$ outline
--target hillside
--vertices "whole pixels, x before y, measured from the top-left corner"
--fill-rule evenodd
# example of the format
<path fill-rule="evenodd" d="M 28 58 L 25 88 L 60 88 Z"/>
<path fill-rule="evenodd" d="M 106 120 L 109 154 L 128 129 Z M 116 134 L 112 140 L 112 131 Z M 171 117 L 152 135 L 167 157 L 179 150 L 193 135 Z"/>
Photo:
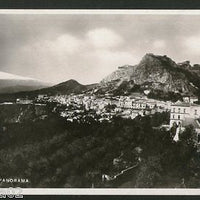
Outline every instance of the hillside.
<path fill-rule="evenodd" d="M 29 104 L 0 104 L 0 127 L 2 123 L 5 124 L 19 123 L 23 123 L 25 121 L 29 121 L 40 120 L 40 117 L 43 117 L 48 114 L 47 109 L 45 105 Z"/>
<path fill-rule="evenodd" d="M 27 97 L 31 99 L 36 97 L 37 95 L 42 94 L 50 96 L 53 95 L 67 95 L 72 93 L 76 94 L 81 93 L 85 91 L 91 90 L 97 86 L 97 84 L 83 85 L 72 79 L 50 87 L 46 87 L 41 89 L 29 91 L 25 91 L 13 93 L 0 93 L 0 102 L 10 101 L 14 101 L 15 102 L 17 98 L 27 98 Z"/>
<path fill-rule="evenodd" d="M 57 115 L 50 112 L 44 119 L 39 116 L 46 113 L 46 109 L 42 107 L 39 111 L 35 112 L 34 106 L 23 105 L 20 109 L 21 104 L 16 106 L 15 110 L 21 110 L 19 116 L 25 116 L 16 124 L 17 113 L 13 111 L 13 106 L 3 107 L 0 113 L 0 119 L 7 119 L 5 120 L 0 120 L 0 150 L 1 162 L 0 169 L 2 173 L 2 177 L 24 177 L 28 179 L 30 183 L 0 183 L 0 187 L 6 187 L 53 188 L 57 187 L 64 188 L 90 188 L 91 186 L 105 188 L 129 187 L 134 188 L 178 188 L 183 187 L 182 180 L 184 179 L 186 188 L 200 188 L 199 178 L 200 178 L 198 155 L 191 139 L 192 129 L 187 129 L 182 136 L 182 140 L 178 143 L 174 143 L 170 132 L 152 128 L 168 121 L 170 116 L 166 113 L 158 113 L 150 117 L 136 118 L 132 120 L 118 118 L 114 119 L 112 123 L 105 122 L 99 123 L 93 120 L 88 123 L 67 122 L 62 118 Z M 102 174 L 113 175 L 126 168 L 126 165 L 131 166 L 138 164 L 137 168 L 129 174 L 124 177 L 119 177 L 116 181 L 102 182 Z M 120 156 L 122 154 L 120 163 L 115 164 L 113 161 Z M 8 109 L 12 110 L 11 114 Z M 141 151 L 136 150 L 141 148 Z"/>
<path fill-rule="evenodd" d="M 113 91 L 118 90 L 122 87 L 125 92 L 127 88 L 130 92 L 136 86 L 142 91 L 148 88 L 151 92 L 156 91 L 161 91 L 165 93 L 194 94 L 198 95 L 200 88 L 200 77 L 196 71 L 198 70 L 197 65 L 193 70 L 193 66 L 188 66 L 189 64 L 188 62 L 180 63 L 178 64 L 168 57 L 166 56 L 162 56 L 150 54 L 146 54 L 138 64 L 134 66 L 130 66 L 130 65 L 119 67 L 117 71 L 114 72 L 102 80 L 100 84 L 102 88 L 110 89 L 111 85 Z"/>
<path fill-rule="evenodd" d="M 79 93 L 82 91 L 87 89 L 87 87 L 83 85 L 72 79 L 70 80 L 69 80 L 65 82 L 60 83 L 60 84 L 55 85 L 51 87 L 46 88 L 35 91 L 34 92 L 34 93 L 41 94 L 56 95 L 61 94 L 62 96 L 62 94 Z"/>

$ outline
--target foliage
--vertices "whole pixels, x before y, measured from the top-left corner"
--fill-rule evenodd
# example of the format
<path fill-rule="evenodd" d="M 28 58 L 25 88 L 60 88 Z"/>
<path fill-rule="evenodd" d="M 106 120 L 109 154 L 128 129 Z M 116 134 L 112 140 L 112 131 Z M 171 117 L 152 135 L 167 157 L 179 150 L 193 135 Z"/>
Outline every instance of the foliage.
<path fill-rule="evenodd" d="M 136 182 L 132 183 L 132 187 L 166 187 L 167 177 L 176 177 L 178 181 L 184 177 L 188 186 L 200 186 L 196 184 L 199 174 L 198 168 L 199 164 L 194 143 L 190 138 L 194 134 L 194 130 L 190 127 L 186 129 L 181 138 L 180 142 L 174 143 L 168 131 L 157 129 L 162 124 L 168 122 L 169 118 L 169 113 L 157 113 L 154 115 L 142 117 L 138 116 L 134 120 L 115 117 L 111 123 L 91 121 L 91 123 L 75 122 L 68 122 L 61 118 L 55 114 L 49 114 L 46 119 L 24 121 L 23 123 L 7 124 L 1 124 L 7 128 L 0 133 L 0 169 L 2 177 L 27 177 L 30 181 L 30 185 L 18 184 L 13 186 L 30 187 L 91 187 L 93 183 L 95 187 L 105 187 L 101 181 L 101 174 L 113 174 L 113 159 L 119 157 L 123 151 L 123 159 L 131 165 L 135 165 L 138 156 L 143 160 L 139 165 Z M 136 147 L 140 147 L 143 151 L 139 154 L 134 152 Z"/>
<path fill-rule="evenodd" d="M 178 100 L 182 100 L 182 96 L 178 93 L 170 92 L 166 92 L 159 90 L 151 90 L 151 91 L 148 95 L 147 94 L 148 98 L 152 98 L 155 99 L 168 101 L 170 100 L 174 102 Z"/>

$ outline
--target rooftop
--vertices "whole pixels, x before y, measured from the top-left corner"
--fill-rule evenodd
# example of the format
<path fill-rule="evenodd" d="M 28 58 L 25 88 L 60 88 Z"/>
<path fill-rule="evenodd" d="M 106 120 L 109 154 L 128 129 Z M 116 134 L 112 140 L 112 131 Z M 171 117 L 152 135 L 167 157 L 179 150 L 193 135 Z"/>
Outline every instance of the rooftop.
<path fill-rule="evenodd" d="M 178 101 L 176 102 L 170 106 L 175 106 L 188 107 L 195 106 L 196 107 L 200 107 L 200 105 L 192 103 L 188 103 L 180 101 Z"/>

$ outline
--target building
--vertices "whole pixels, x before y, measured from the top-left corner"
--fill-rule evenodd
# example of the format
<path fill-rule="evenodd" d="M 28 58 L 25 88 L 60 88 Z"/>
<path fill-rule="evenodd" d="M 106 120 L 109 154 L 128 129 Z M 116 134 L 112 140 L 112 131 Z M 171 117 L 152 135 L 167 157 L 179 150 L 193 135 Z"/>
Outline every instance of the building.
<path fill-rule="evenodd" d="M 39 94 L 38 97 L 38 99 L 42 99 L 48 96 L 45 94 Z"/>
<path fill-rule="evenodd" d="M 200 118 L 200 105 L 187 103 L 181 102 L 179 101 L 174 104 L 171 105 L 170 122 L 170 127 L 172 127 L 174 123 L 182 125 L 183 121 L 186 121 L 188 119 L 196 119 Z"/>
<path fill-rule="evenodd" d="M 175 140 L 178 140 L 178 134 L 185 129 L 185 127 L 189 125 L 193 125 L 197 133 L 200 133 L 200 125 L 199 121 L 200 117 L 200 105 L 195 104 L 191 103 L 181 102 L 179 101 L 171 105 L 170 120 L 170 128 L 174 126 L 178 127 L 177 128 L 177 132 L 175 136 Z"/>
<path fill-rule="evenodd" d="M 198 101 L 198 97 L 194 96 L 183 96 L 183 101 L 186 103 L 192 103 L 192 104 Z"/>

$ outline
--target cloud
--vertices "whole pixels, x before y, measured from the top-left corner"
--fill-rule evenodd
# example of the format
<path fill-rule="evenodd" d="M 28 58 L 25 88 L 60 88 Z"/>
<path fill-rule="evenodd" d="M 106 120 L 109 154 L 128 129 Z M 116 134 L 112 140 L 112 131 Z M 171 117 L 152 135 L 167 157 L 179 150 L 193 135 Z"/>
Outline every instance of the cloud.
<path fill-rule="evenodd" d="M 13 55 L 13 62 L 10 63 L 10 68 L 12 69 L 13 73 L 26 75 L 27 76 L 31 76 L 35 74 L 36 78 L 50 82 L 50 81 L 55 82 L 59 82 L 59 80 L 64 80 L 65 77 L 66 79 L 68 74 L 70 77 L 73 73 L 73 66 L 71 62 L 69 67 L 69 60 L 77 58 L 81 49 L 83 46 L 83 42 L 75 37 L 68 34 L 62 34 L 58 36 L 50 40 L 50 39 L 41 38 L 38 40 L 32 41 L 23 46 L 16 51 Z M 24 66 L 28 66 L 25 71 Z"/>
<path fill-rule="evenodd" d="M 14 73 L 21 74 L 28 76 L 35 74 L 37 79 L 58 83 L 73 78 L 79 81 L 84 84 L 98 82 L 106 76 L 113 71 L 117 69 L 118 66 L 126 64 L 135 64 L 135 60 L 134 56 L 131 52 L 125 51 L 115 50 L 107 48 L 117 44 L 108 44 L 104 49 L 101 42 L 101 48 L 94 48 L 94 47 L 90 40 L 81 39 L 77 37 L 67 34 L 62 34 L 50 40 L 42 38 L 38 40 L 25 45 L 17 51 L 15 55 L 13 55 L 14 59 L 12 64 Z M 19 66 L 27 66 L 27 69 L 22 68 Z M 116 41 L 114 39 L 112 42 Z"/>
<path fill-rule="evenodd" d="M 67 34 L 63 34 L 52 40 L 48 40 L 42 39 L 37 42 L 35 42 L 32 44 L 32 48 L 36 49 L 35 50 L 44 52 L 53 53 L 56 55 L 63 55 L 72 54 L 78 52 L 82 45 L 83 45 L 82 41 L 73 36 Z"/>
<path fill-rule="evenodd" d="M 153 47 L 156 49 L 161 49 L 166 47 L 166 44 L 164 40 L 155 40 L 153 43 Z"/>
<path fill-rule="evenodd" d="M 97 48 L 108 48 L 115 47 L 122 43 L 123 41 L 123 40 L 120 35 L 119 35 L 113 31 L 106 28 L 99 28 L 101 29 L 97 29 L 91 30 L 87 33 L 88 39 L 92 45 Z"/>
<path fill-rule="evenodd" d="M 140 57 L 133 53 L 125 51 L 114 51 L 107 49 L 99 49 L 95 51 L 86 52 L 85 57 L 87 57 L 91 62 L 89 68 L 88 66 L 91 76 L 92 77 L 88 77 L 91 81 L 92 82 L 96 82 L 95 80 L 101 81 L 102 79 L 114 71 L 120 66 L 128 64 L 132 64 L 133 65 L 138 63 L 140 59 Z"/>
<path fill-rule="evenodd" d="M 52 48 L 56 48 L 57 51 L 69 53 L 74 53 L 78 51 L 82 45 L 82 41 L 78 39 L 75 37 L 71 36 L 67 34 L 66 34 L 59 36 L 56 40 L 55 42 L 51 42 L 51 46 Z"/>
<path fill-rule="evenodd" d="M 196 55 L 200 55 L 200 35 L 195 35 L 197 36 L 193 36 L 186 38 L 183 39 L 185 47 L 186 47 L 186 51 L 190 52 L 191 53 Z"/>
<path fill-rule="evenodd" d="M 113 71 L 117 69 L 118 66 L 126 64 L 137 64 L 146 53 L 152 53 L 162 55 L 167 55 L 176 61 L 189 60 L 193 63 L 199 63 L 200 44 L 200 15 L 191 16 L 187 15 L 182 16 L 172 15 L 119 15 L 114 15 L 18 15 L 1 15 L 0 43 L 2 48 L 0 50 L 0 71 L 12 73 L 57 83 L 72 78 L 76 79 L 82 83 L 90 83 L 99 81 Z"/>

